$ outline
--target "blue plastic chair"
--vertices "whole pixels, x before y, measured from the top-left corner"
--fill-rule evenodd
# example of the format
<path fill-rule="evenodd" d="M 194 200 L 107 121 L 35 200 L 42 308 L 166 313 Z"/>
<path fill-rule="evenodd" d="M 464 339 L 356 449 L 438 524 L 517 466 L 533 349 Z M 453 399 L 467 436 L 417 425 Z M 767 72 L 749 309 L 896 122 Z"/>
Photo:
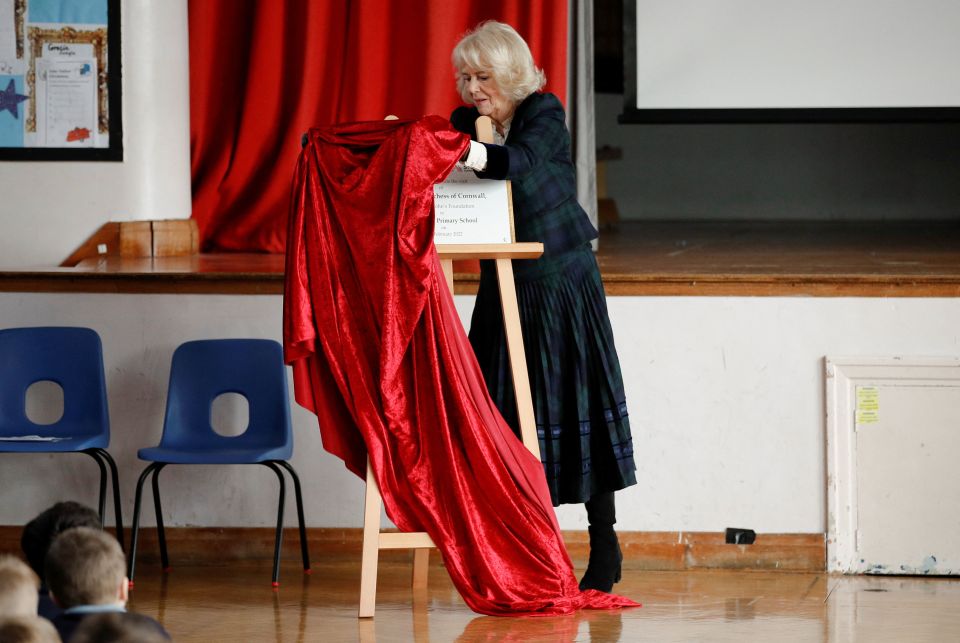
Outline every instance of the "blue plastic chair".
<path fill-rule="evenodd" d="M 158 447 L 140 449 L 137 457 L 151 463 L 145 469 L 137 482 L 129 561 L 128 577 L 133 583 L 143 485 L 151 474 L 162 566 L 166 572 L 169 568 L 157 474 L 168 464 L 258 464 L 266 466 L 275 473 L 280 483 L 273 570 L 273 586 L 278 585 L 285 493 L 285 481 L 281 468 L 288 471 L 294 482 L 299 523 L 302 560 L 305 572 L 310 570 L 300 482 L 295 470 L 287 461 L 292 456 L 293 444 L 286 375 L 281 346 L 276 341 L 261 339 L 192 340 L 179 346 L 173 355 L 162 437 Z M 226 436 L 216 433 L 211 424 L 211 409 L 214 400 L 223 393 L 237 393 L 247 398 L 249 423 L 242 435 Z"/>
<path fill-rule="evenodd" d="M 100 468 L 99 511 L 102 526 L 105 514 L 107 470 L 109 466 L 112 481 L 117 538 L 122 547 L 124 541 L 117 466 L 106 450 L 110 440 L 108 408 L 100 337 L 93 329 L 78 327 L 29 327 L 0 330 L 0 438 L 0 453 L 85 453 L 94 459 Z M 40 381 L 52 381 L 61 387 L 63 394 L 63 415 L 53 424 L 35 424 L 26 415 L 26 395 L 29 387 Z"/>

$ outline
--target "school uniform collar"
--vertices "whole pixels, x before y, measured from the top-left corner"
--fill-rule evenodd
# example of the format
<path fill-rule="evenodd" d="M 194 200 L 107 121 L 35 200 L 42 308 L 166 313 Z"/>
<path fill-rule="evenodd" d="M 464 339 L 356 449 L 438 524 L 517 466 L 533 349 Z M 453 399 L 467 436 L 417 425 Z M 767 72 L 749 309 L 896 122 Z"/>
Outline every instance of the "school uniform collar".
<path fill-rule="evenodd" d="M 80 605 L 65 609 L 63 612 L 66 615 L 83 615 L 103 613 L 121 613 L 126 612 L 125 606 L 114 604 L 108 604 L 106 605 Z"/>

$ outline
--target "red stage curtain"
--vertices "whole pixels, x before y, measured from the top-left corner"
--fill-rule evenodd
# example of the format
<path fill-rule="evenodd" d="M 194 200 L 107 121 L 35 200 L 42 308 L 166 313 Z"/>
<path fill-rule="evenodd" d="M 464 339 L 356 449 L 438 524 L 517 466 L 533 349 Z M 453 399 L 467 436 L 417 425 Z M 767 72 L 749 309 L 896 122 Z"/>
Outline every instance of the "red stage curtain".
<path fill-rule="evenodd" d="M 461 35 L 483 20 L 496 19 L 512 24 L 530 45 L 537 63 L 544 68 L 548 81 L 546 89 L 566 100 L 567 0 L 456 0 L 189 0 L 193 216 L 199 225 L 203 250 L 284 252 L 291 177 L 299 151 L 301 136 L 309 127 L 361 120 L 378 120 L 389 114 L 412 119 L 429 113 L 447 116 L 460 102 L 455 89 L 449 53 Z"/>

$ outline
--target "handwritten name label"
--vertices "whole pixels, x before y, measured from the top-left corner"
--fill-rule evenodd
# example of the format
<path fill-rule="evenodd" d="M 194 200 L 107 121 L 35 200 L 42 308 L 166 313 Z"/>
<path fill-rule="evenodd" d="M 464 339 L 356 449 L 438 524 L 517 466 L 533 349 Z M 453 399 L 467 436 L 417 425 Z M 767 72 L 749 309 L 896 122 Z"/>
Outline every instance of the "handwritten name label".
<path fill-rule="evenodd" d="M 508 182 L 480 179 L 470 170 L 455 169 L 444 182 L 434 185 L 435 230 L 434 238 L 435 244 L 484 244 L 511 243 L 513 239 L 512 214 Z"/>
<path fill-rule="evenodd" d="M 47 42 L 43 44 L 42 57 L 51 58 L 74 58 L 78 57 L 85 58 L 90 58 L 94 57 L 94 52 L 93 45 L 86 43 L 65 43 Z"/>

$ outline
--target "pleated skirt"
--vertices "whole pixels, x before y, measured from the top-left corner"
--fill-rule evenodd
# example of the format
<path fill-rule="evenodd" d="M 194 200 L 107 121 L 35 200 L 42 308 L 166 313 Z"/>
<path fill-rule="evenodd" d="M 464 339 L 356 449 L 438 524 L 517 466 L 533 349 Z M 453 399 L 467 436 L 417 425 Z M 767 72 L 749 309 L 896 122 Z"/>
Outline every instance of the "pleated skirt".
<path fill-rule="evenodd" d="M 513 261 L 522 332 L 542 460 L 554 505 L 586 502 L 594 494 L 621 489 L 636 483 L 633 445 L 621 373 L 598 266 L 589 243 L 575 250 L 534 261 Z M 482 261 L 479 289 L 468 334 L 490 394 L 509 425 L 519 437 L 519 424 L 504 331 L 495 267 L 493 261 Z"/>

